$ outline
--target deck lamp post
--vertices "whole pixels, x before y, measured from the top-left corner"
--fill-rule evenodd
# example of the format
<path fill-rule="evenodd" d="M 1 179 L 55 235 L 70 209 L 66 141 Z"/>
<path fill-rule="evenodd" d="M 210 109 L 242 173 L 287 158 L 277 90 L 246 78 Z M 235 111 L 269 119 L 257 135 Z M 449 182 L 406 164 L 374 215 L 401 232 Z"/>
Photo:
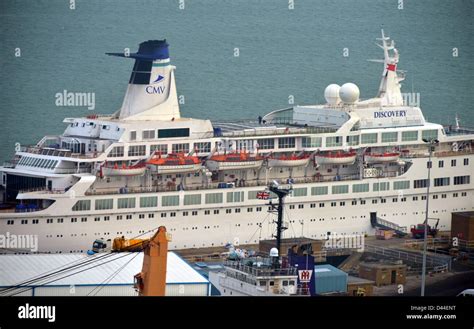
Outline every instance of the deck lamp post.
<path fill-rule="evenodd" d="M 439 142 L 437 139 L 423 139 L 423 142 L 428 144 L 429 150 L 428 173 L 427 183 L 426 206 L 425 218 L 424 229 L 423 254 L 422 270 L 421 291 L 421 296 L 425 296 L 426 267 L 426 260 L 427 246 L 428 224 L 429 202 L 430 179 L 430 175 L 432 164 L 431 160 L 433 151 L 434 151 L 435 147 Z"/>

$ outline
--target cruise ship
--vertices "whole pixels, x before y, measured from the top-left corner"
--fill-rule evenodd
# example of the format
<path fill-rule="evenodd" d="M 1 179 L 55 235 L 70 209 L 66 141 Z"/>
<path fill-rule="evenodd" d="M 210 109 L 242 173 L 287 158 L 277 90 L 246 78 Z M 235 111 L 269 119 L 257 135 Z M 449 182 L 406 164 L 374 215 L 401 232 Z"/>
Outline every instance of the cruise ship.
<path fill-rule="evenodd" d="M 272 239 L 275 231 L 275 216 L 270 205 L 273 195 L 266 189 L 271 184 L 289 185 L 293 191 L 285 200 L 285 236 L 324 239 L 331 235 L 375 234 L 371 214 L 404 228 L 424 221 L 428 183 L 430 187 L 429 218 L 439 219 L 439 230 L 450 230 L 451 212 L 474 210 L 473 153 L 474 130 L 458 125 L 446 126 L 426 121 L 419 106 L 406 101 L 400 85 L 406 73 L 398 70 L 399 54 L 392 41 L 383 32 L 378 44 L 383 51 L 383 71 L 378 92 L 374 98 L 362 99 L 355 83 L 331 84 L 324 90 L 325 104 L 298 106 L 277 110 L 248 121 L 225 122 L 181 117 L 175 79 L 175 67 L 170 63 L 167 40 L 152 40 L 141 43 L 136 54 L 108 53 L 108 55 L 135 60 L 121 109 L 111 115 L 91 114 L 85 117 L 64 119 L 66 126 L 63 135 L 43 137 L 36 145 L 18 147 L 12 160 L 0 167 L 0 234 L 38 236 L 38 252 L 58 253 L 86 252 L 97 239 L 111 240 L 118 236 L 149 236 L 163 224 L 173 236 L 170 249 L 182 249 L 258 243 L 259 239 Z"/>

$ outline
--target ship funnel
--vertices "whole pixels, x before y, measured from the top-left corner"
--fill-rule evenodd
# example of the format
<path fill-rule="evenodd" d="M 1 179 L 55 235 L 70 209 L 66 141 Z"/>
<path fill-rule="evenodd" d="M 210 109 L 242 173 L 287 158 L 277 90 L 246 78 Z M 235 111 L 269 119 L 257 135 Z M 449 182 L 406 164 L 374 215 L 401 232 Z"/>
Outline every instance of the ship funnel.
<path fill-rule="evenodd" d="M 150 40 L 140 44 L 138 52 L 129 54 L 123 53 L 106 53 L 108 55 L 135 59 L 135 62 L 121 109 L 115 115 L 117 118 L 125 120 L 170 120 L 180 118 L 179 104 L 178 104 L 174 73 L 175 67 L 170 64 L 168 44 L 165 40 Z"/>

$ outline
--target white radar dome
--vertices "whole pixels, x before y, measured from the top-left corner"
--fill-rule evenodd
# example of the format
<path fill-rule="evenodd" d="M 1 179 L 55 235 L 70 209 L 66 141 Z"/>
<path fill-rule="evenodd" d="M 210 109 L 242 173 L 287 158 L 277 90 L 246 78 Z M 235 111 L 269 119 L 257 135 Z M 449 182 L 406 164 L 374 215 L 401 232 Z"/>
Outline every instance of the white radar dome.
<path fill-rule="evenodd" d="M 359 99 L 360 93 L 358 86 L 352 83 L 344 83 L 346 84 L 342 85 L 339 91 L 339 95 L 342 101 L 347 104 L 351 104 L 355 102 Z"/>
<path fill-rule="evenodd" d="M 278 257 L 278 255 L 279 253 L 277 248 L 271 248 L 270 253 L 270 257 Z"/>
<path fill-rule="evenodd" d="M 339 90 L 340 92 L 340 86 L 336 84 L 331 84 L 327 86 L 324 92 L 324 96 L 328 104 L 333 105 L 335 105 L 339 103 L 340 101 Z"/>

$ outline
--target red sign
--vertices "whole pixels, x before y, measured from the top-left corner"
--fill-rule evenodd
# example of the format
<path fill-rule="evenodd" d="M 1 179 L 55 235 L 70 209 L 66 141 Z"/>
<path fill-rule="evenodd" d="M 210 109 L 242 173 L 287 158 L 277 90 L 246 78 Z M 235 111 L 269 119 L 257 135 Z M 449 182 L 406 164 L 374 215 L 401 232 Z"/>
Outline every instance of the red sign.
<path fill-rule="evenodd" d="M 264 192 L 258 192 L 256 196 L 258 200 L 259 199 L 263 199 L 264 200 L 269 199 L 270 195 L 268 192 L 262 191 Z"/>
<path fill-rule="evenodd" d="M 298 270 L 299 278 L 300 282 L 310 282 L 313 270 Z"/>
<path fill-rule="evenodd" d="M 396 65 L 394 64 L 387 64 L 387 70 L 392 71 L 396 71 Z"/>

